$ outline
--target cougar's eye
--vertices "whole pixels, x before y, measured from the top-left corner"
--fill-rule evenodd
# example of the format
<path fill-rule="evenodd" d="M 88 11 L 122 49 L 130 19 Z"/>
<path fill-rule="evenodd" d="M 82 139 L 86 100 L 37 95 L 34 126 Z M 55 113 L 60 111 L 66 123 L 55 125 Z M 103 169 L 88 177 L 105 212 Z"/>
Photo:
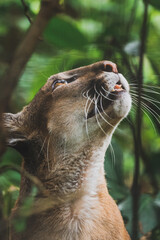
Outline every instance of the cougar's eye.
<path fill-rule="evenodd" d="M 52 85 L 52 90 L 53 90 L 58 87 L 62 85 L 68 84 L 69 83 L 65 80 L 55 80 Z"/>

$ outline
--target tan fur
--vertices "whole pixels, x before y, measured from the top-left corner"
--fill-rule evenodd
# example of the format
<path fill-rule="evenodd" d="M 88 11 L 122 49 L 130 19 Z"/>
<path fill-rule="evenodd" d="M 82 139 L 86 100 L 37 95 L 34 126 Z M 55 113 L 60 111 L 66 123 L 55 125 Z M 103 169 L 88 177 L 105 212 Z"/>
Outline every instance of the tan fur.
<path fill-rule="evenodd" d="M 8 136 L 8 145 L 14 147 L 24 156 L 23 172 L 21 182 L 20 195 L 15 207 L 12 212 L 11 223 L 11 240 L 124 240 L 129 240 L 130 238 L 126 230 L 119 210 L 114 201 L 110 196 L 108 192 L 104 175 L 104 160 L 105 152 L 110 142 L 113 132 L 120 121 L 128 114 L 131 104 L 131 99 L 129 93 L 129 88 L 127 82 L 123 76 L 117 72 L 116 64 L 108 61 L 103 61 L 91 65 L 51 76 L 29 105 L 17 114 L 4 114 L 4 123 Z M 30 194 L 33 182 L 38 184 L 39 191 L 30 210 L 22 214 L 21 207 L 24 200 Z M 16 233 L 12 223 L 13 219 L 23 215 L 27 218 L 27 225 L 26 230 L 20 233 Z M 109 103 L 107 101 L 107 91 L 111 92 L 119 79 L 126 90 L 120 94 Z M 59 86 L 52 91 L 53 82 L 58 79 L 68 80 L 73 82 Z M 99 107 L 99 112 L 94 112 L 96 101 Z M 111 71 L 107 72 L 107 65 L 111 66 Z M 104 104 L 104 111 L 102 111 L 100 104 Z M 102 91 L 104 96 L 99 97 Z M 33 176 L 36 178 L 32 179 L 28 176 Z"/>

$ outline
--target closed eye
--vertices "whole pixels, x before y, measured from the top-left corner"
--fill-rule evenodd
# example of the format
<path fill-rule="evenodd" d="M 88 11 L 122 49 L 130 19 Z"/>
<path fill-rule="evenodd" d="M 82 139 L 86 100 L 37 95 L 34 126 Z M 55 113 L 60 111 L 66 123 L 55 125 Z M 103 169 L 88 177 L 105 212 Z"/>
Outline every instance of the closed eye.
<path fill-rule="evenodd" d="M 74 76 L 70 77 L 65 80 L 63 79 L 59 79 L 55 80 L 52 84 L 52 91 L 56 88 L 61 86 L 64 85 L 65 85 L 74 81 L 78 78 L 77 77 L 75 74 Z"/>
<path fill-rule="evenodd" d="M 57 80 L 55 80 L 52 84 L 52 91 L 58 87 L 60 87 L 60 86 L 68 84 L 69 83 L 65 80 L 61 79 L 62 80 L 59 79 Z"/>

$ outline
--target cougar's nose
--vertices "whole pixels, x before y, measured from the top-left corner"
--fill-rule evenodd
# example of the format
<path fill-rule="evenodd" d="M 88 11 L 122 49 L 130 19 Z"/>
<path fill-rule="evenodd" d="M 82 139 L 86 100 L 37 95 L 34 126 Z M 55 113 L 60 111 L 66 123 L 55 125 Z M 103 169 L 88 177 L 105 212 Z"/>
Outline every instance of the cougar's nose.
<path fill-rule="evenodd" d="M 118 73 L 117 66 L 116 64 L 110 61 L 104 61 L 104 67 L 105 71 L 110 72 Z"/>

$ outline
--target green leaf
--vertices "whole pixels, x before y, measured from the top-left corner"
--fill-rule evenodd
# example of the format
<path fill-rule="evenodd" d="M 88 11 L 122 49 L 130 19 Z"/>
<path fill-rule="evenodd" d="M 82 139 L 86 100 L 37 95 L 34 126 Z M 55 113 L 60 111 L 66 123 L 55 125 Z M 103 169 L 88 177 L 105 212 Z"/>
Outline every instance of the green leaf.
<path fill-rule="evenodd" d="M 61 17 L 54 17 L 49 23 L 44 33 L 44 38 L 50 43 L 60 48 L 75 49 L 83 49 L 86 44 L 88 44 L 88 42 L 86 38 L 79 30 L 76 26 L 73 21 L 72 22 L 69 18 Z"/>
<path fill-rule="evenodd" d="M 1 191 L 8 189 L 11 185 L 11 183 L 8 179 L 4 174 L 1 174 L 0 177 L 0 190 L 3 190 Z"/>
<path fill-rule="evenodd" d="M 3 156 L 0 163 L 0 167 L 11 165 L 14 165 L 12 164 L 16 165 L 21 166 L 21 160 L 22 158 L 20 154 L 15 150 L 11 148 L 8 148 L 4 155 Z"/>
<path fill-rule="evenodd" d="M 156 8 L 160 10 L 160 1 L 158 0 L 149 0 L 149 4 Z"/>
<path fill-rule="evenodd" d="M 3 213 L 5 217 L 9 217 L 11 213 L 11 209 L 12 209 L 14 205 L 16 200 L 17 200 L 19 193 L 19 191 L 14 189 L 15 190 L 11 189 L 13 190 L 10 189 L 10 190 L 3 193 Z"/>
<path fill-rule="evenodd" d="M 5 189 L 11 186 L 12 185 L 17 186 L 17 188 L 20 184 L 20 173 L 17 172 L 13 170 L 8 170 L 6 171 L 0 175 L 0 189 Z"/>
<path fill-rule="evenodd" d="M 27 225 L 26 220 L 26 218 L 20 217 L 18 218 L 13 221 L 14 225 L 14 227 L 17 233 L 18 232 L 19 234 L 19 232 L 23 232 L 26 228 L 26 223 Z"/>
<path fill-rule="evenodd" d="M 126 227 L 129 233 L 131 234 L 132 232 L 132 198 L 130 194 L 125 200 L 121 202 L 118 206 L 121 212 L 123 217 L 127 219 L 127 222 Z"/>
<path fill-rule="evenodd" d="M 159 207 L 160 209 L 160 192 L 159 192 L 156 197 L 155 200 L 154 204 L 155 202 L 155 206 Z"/>
<path fill-rule="evenodd" d="M 109 147 L 106 153 L 105 160 L 105 164 L 104 164 L 106 175 L 108 188 L 111 195 L 115 200 L 121 200 L 125 198 L 128 194 L 128 190 L 123 181 L 123 169 L 122 165 L 123 159 L 123 154 L 120 147 L 115 139 L 113 139 L 112 142 L 112 146 Z"/>
<path fill-rule="evenodd" d="M 157 212 L 155 206 L 155 200 L 148 194 L 144 194 L 142 195 L 141 195 L 139 203 L 139 223 L 141 226 L 141 231 L 145 234 L 153 230 L 158 224 Z M 127 226 L 126 224 L 127 229 L 131 235 L 132 229 L 132 199 L 131 195 L 119 204 L 119 208 L 121 211 L 123 216 L 127 217 L 128 221 Z M 139 235 L 141 236 L 142 235 L 139 231 Z"/>
<path fill-rule="evenodd" d="M 142 225 L 142 230 L 145 234 L 146 233 L 152 230 L 158 225 L 156 213 L 154 206 L 154 201 L 152 197 L 147 194 L 143 194 L 145 195 L 142 195 L 140 201 L 140 205 L 139 212 L 140 218 L 139 220 Z"/>

